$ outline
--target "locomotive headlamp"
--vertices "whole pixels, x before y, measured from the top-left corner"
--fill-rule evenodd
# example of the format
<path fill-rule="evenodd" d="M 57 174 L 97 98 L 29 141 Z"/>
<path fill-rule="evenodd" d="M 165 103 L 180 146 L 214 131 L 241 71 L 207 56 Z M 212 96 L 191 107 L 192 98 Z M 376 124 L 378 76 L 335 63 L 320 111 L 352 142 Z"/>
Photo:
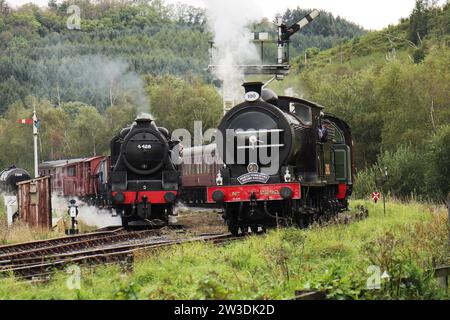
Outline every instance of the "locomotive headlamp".
<path fill-rule="evenodd" d="M 286 168 L 284 176 L 284 181 L 287 182 L 291 182 L 292 178 L 291 174 L 290 173 L 289 168 Z"/>
<path fill-rule="evenodd" d="M 287 187 L 283 187 L 282 189 L 281 187 L 280 193 L 281 197 L 286 200 L 289 199 L 291 199 L 293 195 L 292 189 L 291 189 Z"/>
<path fill-rule="evenodd" d="M 166 194 L 165 192 L 164 198 L 167 203 L 174 203 L 176 199 L 176 195 L 172 192 L 167 192 Z"/>
<path fill-rule="evenodd" d="M 221 171 L 219 171 L 216 177 L 216 183 L 218 186 L 222 186 L 223 184 L 223 178 L 220 172 Z"/>
<path fill-rule="evenodd" d="M 252 149 L 254 149 L 258 142 L 258 138 L 254 135 L 253 135 L 249 137 L 249 142 Z"/>
<path fill-rule="evenodd" d="M 213 192 L 212 197 L 214 201 L 218 203 L 222 203 L 224 200 L 225 196 L 223 192 L 219 190 L 217 190 Z"/>

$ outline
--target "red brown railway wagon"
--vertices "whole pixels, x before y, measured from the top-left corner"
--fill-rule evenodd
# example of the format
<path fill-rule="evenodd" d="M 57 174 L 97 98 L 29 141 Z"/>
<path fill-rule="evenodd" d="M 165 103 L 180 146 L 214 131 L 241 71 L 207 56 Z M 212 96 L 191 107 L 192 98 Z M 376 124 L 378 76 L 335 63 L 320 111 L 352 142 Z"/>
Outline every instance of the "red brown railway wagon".
<path fill-rule="evenodd" d="M 182 188 L 181 200 L 188 204 L 207 204 L 206 193 L 206 187 L 215 186 L 216 184 L 216 176 L 223 164 L 221 160 L 216 158 L 217 149 L 215 144 L 211 144 L 209 145 L 183 149 L 181 169 L 182 174 L 181 178 L 182 182 Z"/>
<path fill-rule="evenodd" d="M 41 175 L 50 175 L 52 178 L 52 189 L 54 193 L 59 196 L 74 197 L 85 197 L 99 194 L 101 186 L 99 185 L 107 180 L 107 174 L 109 170 L 109 161 L 108 157 L 102 156 L 88 158 L 70 159 L 44 162 L 39 167 L 39 171 Z"/>

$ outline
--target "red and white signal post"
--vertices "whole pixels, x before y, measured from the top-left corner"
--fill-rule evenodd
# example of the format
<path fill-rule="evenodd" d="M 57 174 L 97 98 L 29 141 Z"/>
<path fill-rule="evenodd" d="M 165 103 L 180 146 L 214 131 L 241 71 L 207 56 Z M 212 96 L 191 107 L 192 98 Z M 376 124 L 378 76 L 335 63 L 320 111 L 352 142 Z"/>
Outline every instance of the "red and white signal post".
<path fill-rule="evenodd" d="M 33 130 L 34 150 L 34 164 L 35 178 L 39 177 L 38 168 L 39 159 L 38 156 L 38 139 L 40 124 L 40 122 L 36 115 L 36 108 L 34 107 L 32 119 L 27 118 L 23 119 L 19 119 L 18 122 L 21 124 L 32 124 L 33 126 Z"/>

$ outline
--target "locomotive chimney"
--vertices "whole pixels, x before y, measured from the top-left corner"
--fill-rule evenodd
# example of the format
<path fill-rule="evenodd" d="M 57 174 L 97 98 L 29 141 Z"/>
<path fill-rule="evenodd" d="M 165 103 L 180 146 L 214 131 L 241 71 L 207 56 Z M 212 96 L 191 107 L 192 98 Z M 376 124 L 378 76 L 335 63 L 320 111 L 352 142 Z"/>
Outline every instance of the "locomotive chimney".
<path fill-rule="evenodd" d="M 139 115 L 135 120 L 136 125 L 138 128 L 149 127 L 147 126 L 152 126 L 156 127 L 156 125 L 154 123 L 153 119 L 151 119 L 150 115 L 145 114 L 143 115 Z"/>
<path fill-rule="evenodd" d="M 243 86 L 245 89 L 245 93 L 251 92 L 255 92 L 259 94 L 261 97 L 262 89 L 262 88 L 264 84 L 261 82 L 246 82 L 248 83 L 244 83 Z"/>

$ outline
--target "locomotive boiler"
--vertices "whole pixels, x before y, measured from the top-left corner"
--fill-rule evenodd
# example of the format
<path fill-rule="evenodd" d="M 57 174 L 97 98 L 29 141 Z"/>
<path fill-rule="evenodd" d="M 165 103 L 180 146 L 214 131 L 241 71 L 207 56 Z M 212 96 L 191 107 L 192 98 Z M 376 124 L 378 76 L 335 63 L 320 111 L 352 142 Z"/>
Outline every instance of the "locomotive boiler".
<path fill-rule="evenodd" d="M 147 117 L 138 117 L 133 125 L 124 129 L 115 137 L 111 141 L 111 171 L 109 177 L 112 207 L 122 218 L 122 222 L 125 227 L 145 226 L 160 227 L 168 223 L 169 216 L 173 214 L 173 209 L 179 190 L 179 174 L 171 159 L 172 148 L 179 142 L 171 140 L 168 130 L 157 126 L 154 121 Z"/>
<path fill-rule="evenodd" d="M 353 145 L 350 127 L 341 119 L 325 114 L 322 106 L 309 101 L 292 97 L 279 97 L 270 90 L 263 89 L 263 83 L 248 83 L 243 85 L 246 90 L 245 101 L 232 109 L 224 116 L 218 127 L 222 139 L 216 139 L 217 148 L 223 164 L 217 174 L 215 184 L 207 187 L 207 203 L 221 205 L 230 231 L 234 234 L 245 233 L 250 229 L 256 232 L 259 227 L 265 228 L 292 223 L 304 227 L 316 219 L 324 217 L 328 218 L 347 208 L 347 198 L 352 194 L 353 176 Z"/>

